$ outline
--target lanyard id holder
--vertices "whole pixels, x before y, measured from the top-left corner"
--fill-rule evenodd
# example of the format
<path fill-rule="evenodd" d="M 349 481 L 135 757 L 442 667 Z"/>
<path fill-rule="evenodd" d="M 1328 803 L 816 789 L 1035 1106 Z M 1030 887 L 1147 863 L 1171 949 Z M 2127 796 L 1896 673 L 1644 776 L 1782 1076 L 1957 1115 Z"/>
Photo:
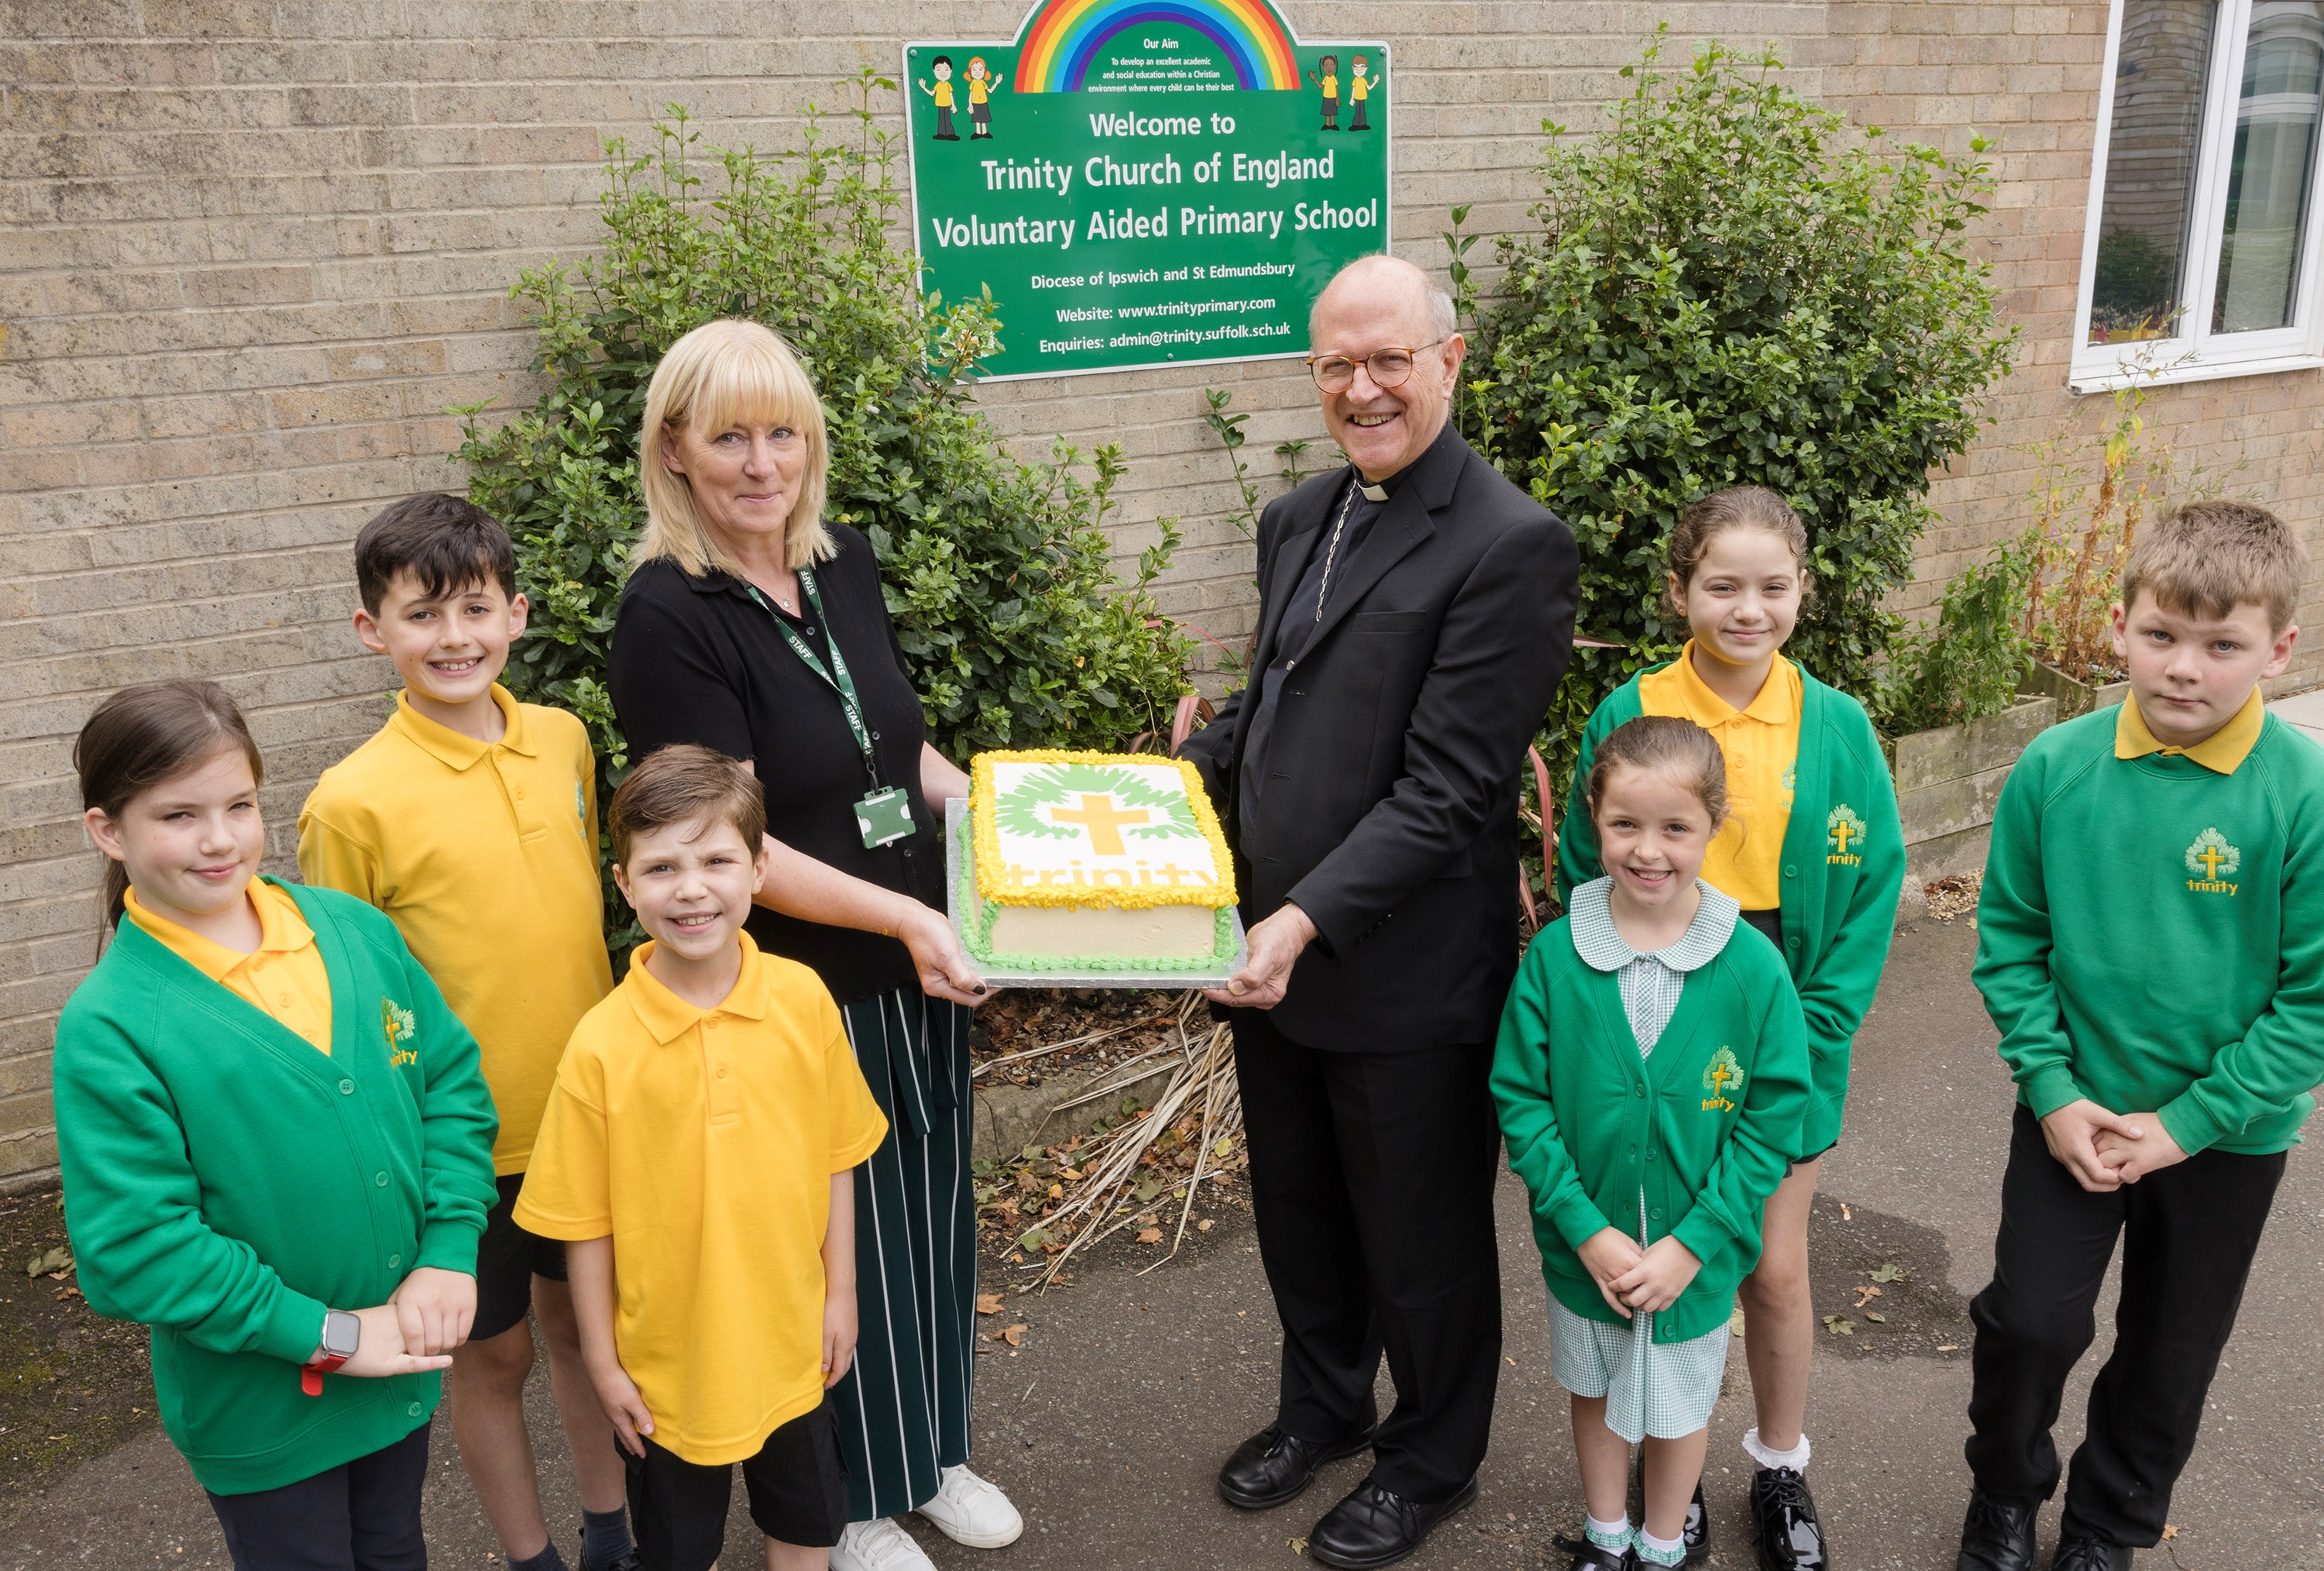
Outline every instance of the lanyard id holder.
<path fill-rule="evenodd" d="M 856 818 L 865 848 L 877 849 L 911 836 L 915 831 L 908 793 L 901 786 L 872 790 L 853 805 Z"/>
<path fill-rule="evenodd" d="M 851 733 L 862 753 L 872 790 L 852 805 L 864 847 L 877 850 L 915 834 L 908 793 L 902 786 L 880 787 L 874 738 L 867 726 L 858 695 L 811 570 L 802 568 L 798 574 L 803 594 L 826 631 L 832 662 L 828 668 L 807 643 L 769 606 L 754 587 L 748 589 L 752 598 L 767 609 L 784 642 L 837 696 Z"/>

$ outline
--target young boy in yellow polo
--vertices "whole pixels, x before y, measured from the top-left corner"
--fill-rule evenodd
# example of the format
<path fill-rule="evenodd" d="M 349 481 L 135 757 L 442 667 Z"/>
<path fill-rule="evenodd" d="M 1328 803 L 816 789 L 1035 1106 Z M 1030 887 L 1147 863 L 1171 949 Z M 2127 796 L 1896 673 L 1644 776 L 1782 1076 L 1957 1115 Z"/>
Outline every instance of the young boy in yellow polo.
<path fill-rule="evenodd" d="M 356 538 L 357 635 L 365 648 L 389 656 L 403 683 L 394 714 L 374 736 L 321 777 L 300 814 L 299 860 L 306 883 L 350 893 L 385 912 L 476 1040 L 500 1123 L 493 1156 L 499 1193 L 478 1251 L 476 1319 L 447 1378 L 454 1433 L 464 1463 L 512 1571 L 566 1571 L 543 1515 L 522 1399 L 534 1353 L 527 1310 L 538 1316 L 573 1457 L 583 1512 L 583 1571 L 635 1571 L 612 1432 L 589 1396 L 558 1244 L 524 1233 L 510 1218 L 558 1060 L 574 1025 L 613 985 L 603 938 L 593 757 L 583 725 L 566 711 L 516 702 L 497 680 L 526 619 L 509 535 L 490 514 L 451 494 L 419 494 L 389 506 Z"/>
<path fill-rule="evenodd" d="M 2052 1429 L 2069 1374 L 2094 1336 L 2093 1309 L 2119 1236 L 2124 1261 L 2115 1347 L 2090 1390 L 2086 1437 L 2071 1461 L 2054 1571 L 2130 1571 L 2135 1549 L 2158 1542 L 2276 1189 L 2324 1067 L 2324 751 L 2264 711 L 2257 686 L 2289 664 L 2305 563 L 2292 533 L 2268 511 L 2240 502 L 2204 502 L 2183 507 L 2137 538 L 2113 615 L 2115 646 L 2128 668 L 2131 699 L 2047 731 L 2029 747 L 2004 787 L 1978 910 L 1979 949 L 1975 974 L 2019 1091 L 1991 1283 L 1973 1300 L 1972 1497 L 1957 1563 L 1961 1571 L 2026 1571 L 2034 1564 L 2034 1516 L 2061 1478 Z"/>
<path fill-rule="evenodd" d="M 709 1571 L 722 1550 L 736 1462 L 771 1571 L 821 1571 L 848 1520 L 848 1489 L 828 1388 L 844 1377 L 857 1343 L 853 1170 L 880 1146 L 888 1127 L 859 1069 L 836 1005 L 812 969 L 760 951 L 742 926 L 765 876 L 763 796 L 752 770 L 705 747 L 676 744 L 650 754 L 620 785 L 608 809 L 617 882 L 648 934 L 620 986 L 582 1021 L 564 1055 L 515 1218 L 533 1234 L 567 1240 L 573 1298 L 594 1387 L 625 1453 L 632 1517 L 647 1571 Z"/>

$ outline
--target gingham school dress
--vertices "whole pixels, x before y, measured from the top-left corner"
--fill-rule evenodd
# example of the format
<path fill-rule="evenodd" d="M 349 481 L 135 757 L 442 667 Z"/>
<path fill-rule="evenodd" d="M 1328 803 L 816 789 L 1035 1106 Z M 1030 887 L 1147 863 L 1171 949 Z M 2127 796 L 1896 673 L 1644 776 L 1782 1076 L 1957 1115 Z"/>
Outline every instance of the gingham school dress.
<path fill-rule="evenodd" d="M 1606 1324 L 1574 1314 L 1550 1297 L 1554 1378 L 1565 1389 L 1582 1397 L 1607 1399 L 1606 1426 L 1634 1445 L 1646 1436 L 1674 1439 L 1704 1428 L 1720 1391 L 1731 1334 L 1726 1326 L 1685 1341 L 1655 1343 L 1652 1313 L 1640 1313 L 1624 1324 Z M 1575 887 L 1569 903 L 1570 929 L 1578 956 L 1595 970 L 1615 973 L 1628 1021 L 1642 1057 L 1649 1057 L 1679 1003 L 1688 973 L 1711 961 L 1725 948 L 1738 918 L 1740 906 L 1730 897 L 1698 879 L 1701 908 L 1683 936 L 1660 951 L 1643 954 L 1633 949 L 1617 932 L 1609 907 L 1609 877 Z M 1646 1240 L 1644 1190 L 1640 1190 L 1638 1230 L 1642 1247 Z"/>

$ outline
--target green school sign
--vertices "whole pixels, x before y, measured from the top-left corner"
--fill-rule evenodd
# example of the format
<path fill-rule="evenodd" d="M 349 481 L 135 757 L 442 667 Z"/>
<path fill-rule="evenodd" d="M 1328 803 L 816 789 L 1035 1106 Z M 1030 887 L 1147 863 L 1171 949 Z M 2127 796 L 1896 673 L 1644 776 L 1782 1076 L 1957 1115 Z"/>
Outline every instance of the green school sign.
<path fill-rule="evenodd" d="M 1352 258 L 1388 248 L 1391 95 L 1384 44 L 1300 42 L 1267 0 L 1042 0 L 1010 42 L 912 42 L 905 50 L 915 236 L 931 290 L 954 301 L 990 290 L 1001 321 L 1001 349 L 985 363 L 991 377 L 1016 377 L 1305 354 L 1308 310 L 1332 275 Z"/>

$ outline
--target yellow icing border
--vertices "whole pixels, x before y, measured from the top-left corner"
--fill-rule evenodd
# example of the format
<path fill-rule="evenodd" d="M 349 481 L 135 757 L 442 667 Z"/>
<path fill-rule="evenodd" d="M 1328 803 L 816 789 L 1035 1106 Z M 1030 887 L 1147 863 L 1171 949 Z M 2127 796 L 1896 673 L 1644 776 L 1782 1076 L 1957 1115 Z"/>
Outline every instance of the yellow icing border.
<path fill-rule="evenodd" d="M 1220 825 L 1198 772 L 1186 761 L 1153 755 L 1063 750 L 992 751 L 976 754 L 971 761 L 971 821 L 978 893 L 983 900 L 1003 905 L 1055 907 L 1088 906 L 1130 909 L 1178 904 L 1223 907 L 1236 904 L 1231 860 Z M 991 880 L 1001 863 L 994 811 L 993 765 L 1002 762 L 1153 766 L 1163 762 L 1174 766 L 1182 777 L 1196 822 L 1223 877 L 1204 886 L 1102 888 L 1082 886 L 997 889 Z"/>

